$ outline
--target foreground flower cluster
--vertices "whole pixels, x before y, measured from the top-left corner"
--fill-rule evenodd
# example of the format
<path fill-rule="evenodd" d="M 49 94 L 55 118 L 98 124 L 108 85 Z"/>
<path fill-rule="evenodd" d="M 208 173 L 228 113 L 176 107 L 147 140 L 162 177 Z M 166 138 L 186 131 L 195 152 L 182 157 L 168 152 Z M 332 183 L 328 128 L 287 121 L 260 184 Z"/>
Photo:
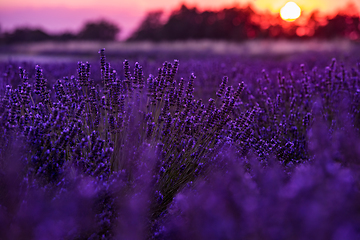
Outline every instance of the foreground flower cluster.
<path fill-rule="evenodd" d="M 350 73 L 334 59 L 323 72 L 315 68 L 308 74 L 303 64 L 299 70 L 286 76 L 278 72 L 276 81 L 271 80 L 265 70 L 262 77 L 248 86 L 243 81 L 230 86 L 228 77 L 224 76 L 217 89 L 212 89 L 215 97 L 204 101 L 195 97 L 194 87 L 199 79 L 193 74 L 187 79 L 177 77 L 179 61 L 165 62 L 155 75 L 144 76 L 142 66 L 137 62 L 132 70 L 127 60 L 123 62 L 122 76 L 107 62 L 103 48 L 100 52 L 100 79 L 93 79 L 89 63 L 78 63 L 77 76 L 65 77 L 49 85 L 40 66 L 36 66 L 34 75 L 30 77 L 24 68 L 19 67 L 20 84 L 5 85 L 0 107 L 0 132 L 2 136 L 0 148 L 0 228 L 7 238 L 26 239 L 270 239 L 354 239 L 359 237 L 360 213 L 359 209 L 360 192 L 359 149 L 360 69 L 353 68 Z"/>

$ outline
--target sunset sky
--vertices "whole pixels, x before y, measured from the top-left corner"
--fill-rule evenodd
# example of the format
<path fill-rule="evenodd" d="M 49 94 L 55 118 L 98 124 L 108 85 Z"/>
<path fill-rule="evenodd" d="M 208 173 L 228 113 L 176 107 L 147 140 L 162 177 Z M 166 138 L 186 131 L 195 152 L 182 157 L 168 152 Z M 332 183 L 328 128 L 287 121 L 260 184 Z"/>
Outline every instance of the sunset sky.
<path fill-rule="evenodd" d="M 263 11 L 267 10 L 277 13 L 289 0 L 150 0 L 83 0 L 12 0 L 10 1 L 0 0 L 0 26 L 2 31 L 11 29 L 21 26 L 40 27 L 45 30 L 52 33 L 61 32 L 66 30 L 73 31 L 78 31 L 87 20 L 94 20 L 104 18 L 109 20 L 119 25 L 122 30 L 120 39 L 127 37 L 139 24 L 147 11 L 163 9 L 166 14 L 179 7 L 183 2 L 190 7 L 195 6 L 201 10 L 207 9 L 212 10 L 237 5 L 241 6 L 250 3 L 258 10 Z M 359 10 L 360 8 L 360 0 L 345 1 L 333 0 L 292 0 L 300 6 L 303 12 L 309 12 L 317 9 L 321 12 L 326 13 L 331 13 L 344 7 L 350 2 L 354 3 Z"/>

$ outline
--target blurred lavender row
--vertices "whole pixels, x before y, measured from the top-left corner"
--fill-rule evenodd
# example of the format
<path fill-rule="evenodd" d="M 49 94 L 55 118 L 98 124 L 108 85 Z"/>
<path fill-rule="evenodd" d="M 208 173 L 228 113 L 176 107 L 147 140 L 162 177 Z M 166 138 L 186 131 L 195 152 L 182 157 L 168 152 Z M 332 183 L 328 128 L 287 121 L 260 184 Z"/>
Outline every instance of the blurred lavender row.
<path fill-rule="evenodd" d="M 360 63 L 356 52 L 345 57 L 310 53 L 292 58 L 240 58 L 234 55 L 211 56 L 200 58 L 191 57 L 169 62 L 159 58 L 140 61 L 112 59 L 111 63 L 105 56 L 105 49 L 100 49 L 100 62 L 87 62 L 37 65 L 27 62 L 9 62 L 0 64 L 1 77 L 0 132 L 0 232 L 4 239 L 360 239 L 360 137 Z"/>

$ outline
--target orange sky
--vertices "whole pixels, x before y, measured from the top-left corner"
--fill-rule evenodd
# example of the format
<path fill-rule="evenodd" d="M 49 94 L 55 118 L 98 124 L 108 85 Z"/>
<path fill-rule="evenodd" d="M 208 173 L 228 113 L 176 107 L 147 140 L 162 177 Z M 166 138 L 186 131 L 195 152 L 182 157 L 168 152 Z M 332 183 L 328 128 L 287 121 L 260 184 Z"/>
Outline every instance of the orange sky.
<path fill-rule="evenodd" d="M 279 12 L 280 8 L 289 0 L 129 0 L 45 0 L 12 0 L 10 1 L 0 0 L 0 24 L 1 28 L 7 30 L 19 26 L 24 26 L 41 27 L 50 32 L 58 32 L 67 29 L 73 31 L 77 31 L 83 25 L 85 21 L 93 19 L 106 18 L 120 25 L 122 29 L 121 39 L 128 36 L 141 21 L 147 11 L 162 9 L 168 12 L 179 7 L 181 3 L 185 3 L 190 6 L 196 6 L 201 10 L 208 9 L 215 10 L 220 8 L 233 6 L 237 4 L 241 6 L 250 3 L 259 10 L 269 10 L 272 12 Z M 349 1 L 353 2 L 360 10 L 360 0 L 341 1 L 339 0 L 293 0 L 301 7 L 304 12 L 309 12 L 317 8 L 322 12 L 329 13 L 344 7 Z"/>

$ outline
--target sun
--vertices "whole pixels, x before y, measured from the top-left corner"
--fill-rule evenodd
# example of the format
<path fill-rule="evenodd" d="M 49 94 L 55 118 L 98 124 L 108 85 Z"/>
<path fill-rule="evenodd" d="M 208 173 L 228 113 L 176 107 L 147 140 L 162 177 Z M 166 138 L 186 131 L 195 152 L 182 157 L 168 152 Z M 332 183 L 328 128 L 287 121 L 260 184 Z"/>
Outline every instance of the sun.
<path fill-rule="evenodd" d="M 281 8 L 280 13 L 280 15 L 283 20 L 291 22 L 296 20 L 301 14 L 301 10 L 299 6 L 294 2 L 288 2 Z"/>

